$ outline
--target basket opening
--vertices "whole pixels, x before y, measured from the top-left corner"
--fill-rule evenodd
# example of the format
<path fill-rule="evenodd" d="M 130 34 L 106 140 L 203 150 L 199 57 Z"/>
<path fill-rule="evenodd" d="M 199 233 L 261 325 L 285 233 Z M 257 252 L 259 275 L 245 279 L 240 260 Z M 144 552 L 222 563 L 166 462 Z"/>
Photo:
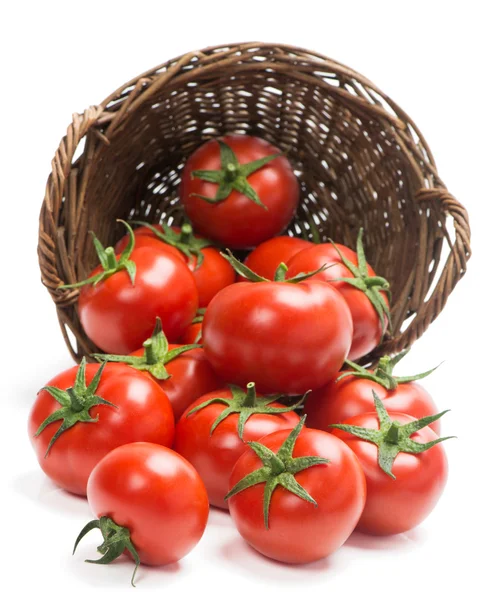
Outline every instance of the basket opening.
<path fill-rule="evenodd" d="M 104 244 L 113 244 L 124 232 L 114 219 L 134 217 L 151 221 L 177 222 L 181 219 L 177 191 L 186 158 L 205 140 L 228 133 L 259 135 L 285 151 L 300 181 L 302 201 L 287 233 L 320 241 L 330 237 L 353 248 L 359 227 L 364 226 L 367 257 L 378 273 L 390 280 L 392 288 L 393 340 L 387 340 L 375 353 L 395 352 L 415 342 L 441 310 L 450 292 L 465 272 L 470 253 L 469 221 L 465 209 L 448 193 L 439 177 L 427 143 L 407 115 L 368 80 L 349 68 L 326 57 L 299 48 L 258 42 L 205 49 L 176 58 L 126 83 L 101 104 L 75 117 L 55 156 L 40 220 L 39 253 L 43 281 L 55 300 L 62 328 L 68 327 L 77 341 L 77 352 L 71 339 L 68 345 L 76 359 L 95 349 L 79 325 L 75 293 L 59 291 L 58 284 L 85 278 L 97 261 L 88 231 L 93 229 Z M 72 160 L 72 142 L 86 135 L 85 146 L 79 145 Z M 446 213 L 454 217 L 454 229 L 446 220 Z"/>

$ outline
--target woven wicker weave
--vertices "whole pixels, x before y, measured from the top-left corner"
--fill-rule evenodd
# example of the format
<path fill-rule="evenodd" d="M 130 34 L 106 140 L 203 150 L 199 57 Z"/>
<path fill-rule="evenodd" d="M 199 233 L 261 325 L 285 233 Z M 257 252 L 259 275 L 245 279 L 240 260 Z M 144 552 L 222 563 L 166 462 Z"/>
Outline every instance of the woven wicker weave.
<path fill-rule="evenodd" d="M 314 226 L 321 240 L 332 238 L 353 248 L 359 227 L 364 226 L 367 258 L 378 272 L 392 283 L 393 334 L 365 361 L 406 348 L 419 338 L 444 307 L 448 296 L 465 272 L 470 252 L 470 231 L 466 210 L 445 188 L 426 142 L 410 118 L 391 100 L 362 75 L 326 57 L 298 48 L 271 44 L 251 43 L 204 49 L 181 56 L 139 76 L 73 120 L 54 157 L 41 212 L 38 251 L 43 282 L 54 299 L 65 340 L 76 361 L 96 349 L 80 326 L 76 304 L 79 290 L 58 290 L 58 285 L 83 279 L 97 262 L 88 230 L 94 230 L 104 243 L 112 243 L 122 234 L 114 219 L 133 217 L 157 222 L 170 214 L 177 221 L 178 185 L 185 158 L 205 140 L 226 133 L 246 133 L 261 136 L 286 152 L 301 182 L 302 202 L 289 231 L 296 235 L 311 235 Z"/>

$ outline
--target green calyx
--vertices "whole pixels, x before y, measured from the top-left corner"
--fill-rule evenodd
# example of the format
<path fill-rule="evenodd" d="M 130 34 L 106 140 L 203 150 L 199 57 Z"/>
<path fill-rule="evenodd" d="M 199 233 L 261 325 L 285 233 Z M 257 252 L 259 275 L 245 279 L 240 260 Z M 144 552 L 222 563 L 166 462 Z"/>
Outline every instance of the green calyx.
<path fill-rule="evenodd" d="M 187 258 L 190 264 L 196 259 L 195 271 L 203 264 L 204 256 L 201 249 L 214 246 L 214 243 L 209 240 L 195 236 L 191 223 L 184 223 L 178 233 L 165 223 L 162 223 L 163 231 L 160 231 L 149 223 L 142 221 L 131 221 L 132 224 L 139 225 L 146 227 L 161 241 L 177 249 Z"/>
<path fill-rule="evenodd" d="M 388 329 L 392 330 L 392 323 L 389 308 L 382 294 L 384 291 L 390 298 L 390 283 L 385 279 L 378 276 L 369 276 L 367 263 L 362 240 L 363 236 L 363 229 L 361 228 L 358 235 L 357 242 L 356 251 L 358 259 L 358 266 L 355 265 L 344 256 L 335 243 L 330 239 L 331 243 L 336 250 L 344 266 L 352 273 L 353 277 L 339 278 L 332 281 L 342 281 L 362 291 L 367 297 L 376 311 L 381 322 L 383 335 L 386 333 L 386 319 L 388 323 Z"/>
<path fill-rule="evenodd" d="M 293 494 L 317 507 L 317 503 L 303 487 L 295 480 L 295 474 L 317 465 L 330 463 L 328 459 L 315 456 L 305 456 L 294 458 L 292 456 L 296 440 L 299 436 L 306 419 L 305 415 L 290 433 L 276 454 L 274 452 L 259 442 L 247 442 L 250 447 L 262 461 L 263 466 L 247 475 L 234 486 L 225 497 L 226 500 L 246 489 L 261 483 L 265 483 L 263 507 L 265 528 L 269 530 L 269 511 L 273 493 L 279 485 Z"/>
<path fill-rule="evenodd" d="M 94 245 L 103 271 L 85 280 L 73 284 L 63 285 L 59 286 L 59 289 L 69 289 L 82 287 L 89 284 L 95 286 L 102 281 L 123 270 L 127 270 L 132 286 L 135 284 L 136 266 L 135 262 L 130 259 L 135 243 L 135 237 L 132 229 L 128 223 L 120 219 L 116 220 L 121 223 L 126 227 L 129 237 L 129 242 L 117 259 L 114 248 L 110 246 L 105 248 L 98 239 L 94 232 L 90 232 L 92 236 Z"/>
<path fill-rule="evenodd" d="M 280 263 L 276 270 L 274 277 L 272 281 L 257 274 L 243 263 L 236 258 L 229 249 L 226 249 L 227 254 L 221 252 L 221 254 L 231 265 L 237 273 L 252 282 L 274 282 L 299 283 L 329 268 L 329 265 L 324 265 L 320 268 L 314 271 L 306 273 L 300 273 L 291 278 L 286 278 L 286 275 L 288 268 L 285 263 Z"/>
<path fill-rule="evenodd" d="M 206 309 L 207 308 L 199 308 L 196 313 L 196 315 L 192 321 L 192 324 L 196 324 L 204 322 L 203 321 Z"/>
<path fill-rule="evenodd" d="M 60 426 L 49 442 L 45 456 L 46 459 L 53 445 L 63 432 L 72 427 L 78 422 L 91 423 L 96 423 L 99 419 L 98 414 L 95 418 L 90 415 L 90 409 L 99 405 L 105 405 L 114 408 L 118 407 L 95 394 L 99 384 L 105 364 L 102 364 L 96 373 L 90 384 L 87 387 L 85 374 L 86 362 L 84 357 L 78 368 L 74 386 L 65 390 L 51 386 L 47 386 L 41 389 L 48 392 L 62 407 L 54 412 L 42 422 L 34 436 L 39 436 L 46 427 L 50 424 L 57 421 L 62 421 Z"/>
<path fill-rule="evenodd" d="M 239 437 L 242 441 L 246 422 L 254 414 L 280 414 L 294 411 L 297 407 L 301 406 L 308 392 L 303 397 L 300 401 L 293 405 L 284 407 L 272 407 L 271 404 L 277 401 L 283 396 L 282 394 L 261 396 L 256 395 L 255 382 L 249 382 L 246 387 L 246 391 L 239 387 L 234 385 L 228 386 L 232 394 L 232 398 L 226 398 L 222 397 L 212 398 L 200 404 L 187 413 L 187 418 L 212 404 L 225 404 L 226 408 L 217 418 L 211 426 L 210 435 L 212 435 L 219 424 L 232 414 L 239 414 L 237 428 Z"/>
<path fill-rule="evenodd" d="M 96 550 L 104 556 L 96 560 L 87 559 L 85 562 L 96 564 L 109 564 L 119 557 L 126 549 L 130 552 L 135 562 L 135 566 L 131 580 L 132 587 L 135 587 L 134 580 L 140 561 L 138 553 L 134 545 L 131 540 L 129 529 L 118 525 L 110 518 L 104 516 L 99 519 L 90 521 L 81 531 L 76 540 L 74 545 L 73 554 L 74 554 L 79 543 L 87 533 L 96 528 L 100 529 L 104 539 L 103 543 Z"/>
<path fill-rule="evenodd" d="M 192 178 L 197 178 L 210 183 L 218 184 L 217 192 L 214 198 L 207 197 L 199 194 L 191 194 L 210 203 L 215 204 L 226 200 L 234 189 L 244 195 L 250 200 L 267 211 L 267 207 L 262 202 L 256 192 L 248 182 L 247 178 L 252 174 L 260 169 L 281 155 L 280 153 L 270 155 L 245 164 L 240 164 L 234 151 L 222 140 L 218 140 L 220 150 L 221 168 L 218 170 L 196 170 L 192 172 Z"/>
<path fill-rule="evenodd" d="M 159 380 L 165 380 L 171 377 L 164 366 L 180 355 L 190 350 L 203 347 L 198 344 L 183 345 L 169 351 L 169 345 L 166 337 L 162 329 L 161 319 L 157 316 L 155 326 L 151 336 L 143 344 L 144 351 L 142 356 L 103 354 L 96 353 L 91 355 L 98 361 L 114 362 L 118 362 L 126 364 L 140 371 L 147 371 L 154 377 Z"/>
<path fill-rule="evenodd" d="M 448 410 L 442 412 L 435 415 L 425 417 L 403 425 L 391 419 L 378 395 L 373 391 L 374 402 L 379 422 L 379 429 L 369 429 L 347 424 L 334 424 L 329 427 L 342 430 L 378 446 L 378 463 L 380 468 L 393 479 L 397 479 L 392 472 L 392 467 L 395 459 L 400 452 L 412 454 L 419 454 L 440 443 L 455 436 L 439 438 L 433 441 L 425 443 L 420 443 L 410 439 L 411 435 L 442 417 Z"/>
<path fill-rule="evenodd" d="M 337 382 L 348 376 L 352 376 L 363 379 L 369 380 L 377 383 L 389 390 L 393 390 L 397 388 L 398 384 L 403 383 L 407 383 L 419 380 L 425 378 L 437 369 L 439 365 L 425 372 L 410 376 L 397 377 L 393 375 L 394 368 L 409 351 L 410 347 L 392 358 L 386 355 L 381 358 L 375 370 L 371 371 L 351 361 L 346 359 L 345 362 L 352 370 L 343 373 L 335 380 Z"/>

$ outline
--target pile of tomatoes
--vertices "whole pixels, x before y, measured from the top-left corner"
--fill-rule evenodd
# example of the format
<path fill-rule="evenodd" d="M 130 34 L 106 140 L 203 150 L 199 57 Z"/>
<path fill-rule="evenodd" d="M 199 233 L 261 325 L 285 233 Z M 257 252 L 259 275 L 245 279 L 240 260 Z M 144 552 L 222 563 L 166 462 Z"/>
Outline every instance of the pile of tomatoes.
<path fill-rule="evenodd" d="M 241 536 L 260 553 L 286 563 L 304 563 L 321 559 L 338 549 L 356 528 L 370 535 L 391 535 L 417 526 L 430 512 L 441 495 L 447 476 L 446 458 L 438 436 L 440 415 L 428 393 L 415 381 L 429 374 L 397 378 L 392 370 L 402 356 L 383 357 L 375 369 L 366 369 L 353 362 L 374 350 L 391 327 L 389 283 L 367 264 L 360 229 L 355 250 L 333 242 L 317 243 L 281 234 L 294 216 L 299 202 L 299 183 L 286 157 L 264 140 L 247 136 L 229 136 L 208 142 L 197 149 L 185 164 L 179 194 L 185 218 L 183 226 L 122 221 L 127 233 L 114 247 L 105 248 L 93 233 L 99 263 L 86 280 L 62 286 L 79 289 L 78 312 L 83 329 L 101 351 L 50 380 L 38 394 L 29 417 L 29 434 L 43 471 L 62 489 L 87 497 L 95 517 L 80 533 L 74 547 L 91 529 L 98 528 L 103 536 L 98 563 L 110 562 L 126 551 L 137 564 L 163 565 L 181 559 L 198 543 L 206 526 L 210 505 L 228 510 Z M 249 251 L 243 263 L 238 257 Z"/>

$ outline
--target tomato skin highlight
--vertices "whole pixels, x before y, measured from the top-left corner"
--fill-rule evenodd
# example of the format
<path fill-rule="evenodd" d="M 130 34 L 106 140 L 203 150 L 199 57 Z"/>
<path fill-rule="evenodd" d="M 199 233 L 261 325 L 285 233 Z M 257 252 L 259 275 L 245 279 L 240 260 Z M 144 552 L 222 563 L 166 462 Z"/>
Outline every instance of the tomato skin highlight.
<path fill-rule="evenodd" d="M 198 294 L 193 276 L 184 263 L 170 252 L 150 247 L 141 247 L 132 251 L 131 258 L 137 266 L 134 286 L 131 282 L 128 273 L 124 270 L 116 273 L 95 286 L 87 285 L 81 289 L 78 301 L 79 317 L 87 335 L 99 348 L 108 353 L 127 354 L 136 350 L 151 333 L 157 316 L 161 318 L 166 335 L 173 340 L 181 336 L 190 324 L 196 313 L 198 306 Z M 102 267 L 97 267 L 91 274 L 102 272 Z"/>
<path fill-rule="evenodd" d="M 330 463 L 311 467 L 294 475 L 296 480 L 317 501 L 317 507 L 280 487 L 276 488 L 272 496 L 269 514 L 269 529 L 265 528 L 263 516 L 263 497 L 265 484 L 259 484 L 234 495 L 228 501 L 230 513 L 241 536 L 254 548 L 267 557 L 287 563 L 300 564 L 312 562 L 328 556 L 339 548 L 353 531 L 363 510 L 366 497 L 366 483 L 360 464 L 353 452 L 343 443 L 328 433 L 304 428 L 295 444 L 293 456 L 319 456 L 329 459 Z M 245 476 L 263 465 L 253 450 L 248 449 L 235 464 L 230 480 L 231 488 Z M 260 443 L 277 453 L 290 431 L 280 431 L 261 438 Z"/>
<path fill-rule="evenodd" d="M 392 479 L 378 467 L 378 446 L 340 430 L 333 429 L 332 433 L 351 448 L 359 460 L 365 474 L 367 486 L 367 494 L 366 505 L 357 527 L 359 531 L 371 535 L 391 535 L 405 532 L 420 524 L 431 512 L 441 496 L 447 480 L 448 468 L 446 454 L 440 443 L 419 454 L 409 454 L 401 452 L 394 460 L 392 471 L 397 479 Z M 346 420 L 345 423 L 378 430 L 379 424 L 376 413 L 366 413 Z M 412 435 L 411 439 L 420 443 L 430 442 L 438 437 L 430 427 L 425 427 Z M 411 416 L 395 412 L 389 412 L 390 418 L 403 424 L 416 420 Z"/>
<path fill-rule="evenodd" d="M 200 398 L 186 410 L 177 424 L 174 445 L 174 449 L 187 459 L 197 470 L 206 487 L 210 504 L 219 508 L 227 509 L 227 503 L 224 499 L 229 490 L 229 479 L 235 463 L 247 448 L 246 442 L 258 440 L 268 434 L 282 429 L 293 429 L 300 419 L 294 411 L 276 414 L 254 414 L 249 417 L 245 425 L 243 440 L 239 437 L 237 427 L 239 414 L 231 414 L 219 424 L 211 435 L 211 427 L 219 415 L 225 410 L 226 406 L 220 403 L 211 404 L 188 417 L 188 413 L 195 407 L 211 398 L 233 397 L 230 389 L 219 389 Z M 273 402 L 270 407 L 283 407 L 284 405 Z"/>
<path fill-rule="evenodd" d="M 312 243 L 306 240 L 299 238 L 285 235 L 272 238 L 262 243 L 250 253 L 244 261 L 244 264 L 257 274 L 269 280 L 273 280 L 276 271 L 280 263 L 286 263 L 298 253 L 307 248 L 313 247 Z M 248 281 L 238 274 L 237 281 Z"/>
<path fill-rule="evenodd" d="M 221 387 L 222 383 L 213 370 L 208 361 L 202 348 L 196 348 L 188 351 L 176 357 L 164 366 L 171 377 L 164 380 L 159 380 L 149 373 L 145 373 L 163 389 L 172 405 L 175 421 L 179 419 L 184 411 L 201 395 Z M 144 352 L 142 348 L 131 354 L 133 356 L 142 356 Z M 169 344 L 169 351 L 178 348 L 179 344 Z"/>
<path fill-rule="evenodd" d="M 213 247 L 208 247 L 201 249 L 205 259 L 197 269 L 197 259 L 194 255 L 190 261 L 188 257 L 176 248 L 158 238 L 148 227 L 142 226 L 134 231 L 136 248 L 146 247 L 159 248 L 173 254 L 182 260 L 193 274 L 199 297 L 199 307 L 206 307 L 217 292 L 235 282 L 236 278 L 235 271 L 223 257 L 218 249 Z M 128 242 L 128 234 L 116 244 L 116 252 L 121 252 L 126 246 Z M 158 231 L 163 232 L 162 225 L 153 225 Z M 172 230 L 178 233 L 181 228 L 172 226 Z"/>
<path fill-rule="evenodd" d="M 166 565 L 180 560 L 193 549 L 203 535 L 207 522 L 209 507 L 204 485 L 193 467 L 173 450 L 151 443 L 138 442 L 117 448 L 104 457 L 94 469 L 88 483 L 87 493 L 90 507 L 97 516 L 109 516 L 118 524 L 129 529 L 132 541 L 138 552 L 141 563 L 148 565 Z"/>
<path fill-rule="evenodd" d="M 219 292 L 207 308 L 203 323 L 203 340 L 206 357 L 222 380 L 244 386 L 253 380 L 260 392 L 296 394 L 321 387 L 335 375 L 344 362 L 352 342 L 352 321 L 349 309 L 340 294 L 330 285 L 315 281 L 307 281 L 297 284 L 283 282 L 237 283 Z"/>
<path fill-rule="evenodd" d="M 88 477 L 95 466 L 108 452 L 120 445 L 138 441 L 153 442 L 171 447 L 174 439 L 174 419 L 172 409 L 166 394 L 145 375 L 125 365 L 108 363 L 104 368 L 96 394 L 116 405 L 118 409 L 101 405 L 93 407 L 89 412 L 92 417 L 99 416 L 98 423 L 87 423 L 79 422 L 62 433 L 52 446 L 46 458 L 45 455 L 49 442 L 60 425 L 60 421 L 49 424 L 37 437 L 35 433 L 46 418 L 61 407 L 48 391 L 42 389 L 37 396 L 29 416 L 28 433 L 39 463 L 45 474 L 63 489 L 78 495 L 85 495 Z M 72 367 L 53 378 L 47 385 L 65 389 L 73 386 L 78 368 Z M 100 367 L 100 364 L 87 364 L 85 381 L 89 384 Z"/>
<path fill-rule="evenodd" d="M 374 411 L 373 391 L 378 395 L 389 412 L 400 412 L 408 414 L 417 419 L 437 413 L 438 410 L 432 398 L 424 388 L 415 382 L 401 383 L 393 390 L 388 390 L 378 383 L 353 376 L 348 376 L 337 382 L 333 380 L 321 389 L 312 391 L 306 400 L 304 411 L 307 415 L 306 426 L 332 432 L 329 426 L 333 424 L 345 422 L 349 418 L 365 413 Z M 440 431 L 440 421 L 434 421 L 429 427 L 439 435 Z"/>
<path fill-rule="evenodd" d="M 352 344 L 348 357 L 351 361 L 370 353 L 380 342 L 383 335 L 383 327 L 378 315 L 368 297 L 360 290 L 345 282 L 332 280 L 340 278 L 349 278 L 353 276 L 349 269 L 343 265 L 338 253 L 331 243 L 325 244 L 319 244 L 298 253 L 287 263 L 288 269 L 286 277 L 292 277 L 302 272 L 309 272 L 314 271 L 327 264 L 329 268 L 313 276 L 312 279 L 327 282 L 339 291 L 347 303 L 351 312 L 354 327 Z M 357 254 L 347 247 L 340 244 L 336 244 L 338 248 L 347 259 L 357 266 L 358 264 Z M 376 276 L 374 270 L 368 264 L 368 272 L 370 277 Z M 388 307 L 389 302 L 386 294 L 381 293 Z M 387 325 L 387 318 L 384 323 Z"/>
<path fill-rule="evenodd" d="M 212 204 L 196 196 L 198 194 L 211 198 L 215 197 L 218 188 L 217 184 L 207 182 L 193 176 L 193 170 L 218 170 L 221 165 L 219 144 L 213 139 L 199 147 L 188 159 L 184 168 L 180 188 L 180 200 L 190 220 L 197 231 L 208 238 L 232 249 L 253 247 L 283 231 L 292 218 L 299 201 L 299 183 L 286 157 L 280 156 L 249 176 L 247 181 L 257 193 L 266 210 L 235 189 L 226 200 Z M 242 165 L 279 152 L 277 148 L 259 138 L 242 135 L 232 135 L 219 138 L 229 145 Z"/>

